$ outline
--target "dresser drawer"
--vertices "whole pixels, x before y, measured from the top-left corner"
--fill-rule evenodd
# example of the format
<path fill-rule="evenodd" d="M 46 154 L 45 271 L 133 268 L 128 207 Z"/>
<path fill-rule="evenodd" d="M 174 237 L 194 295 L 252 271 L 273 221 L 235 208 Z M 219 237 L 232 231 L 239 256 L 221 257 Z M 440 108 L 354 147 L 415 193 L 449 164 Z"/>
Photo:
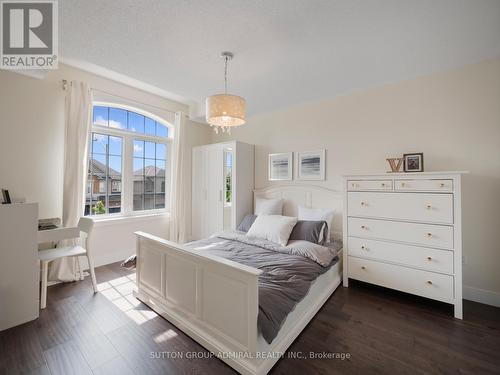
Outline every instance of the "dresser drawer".
<path fill-rule="evenodd" d="M 396 179 L 395 182 L 395 190 L 406 191 L 428 191 L 453 192 L 453 180 L 449 179 Z"/>
<path fill-rule="evenodd" d="M 348 236 L 358 237 L 372 239 L 390 240 L 397 241 L 429 247 L 434 247 L 448 249 L 453 249 L 453 227 L 449 226 L 411 223 L 382 220 L 358 218 L 348 217 Z"/>
<path fill-rule="evenodd" d="M 348 216 L 371 217 L 390 219 L 418 221 L 445 224 L 453 224 L 453 194 L 411 193 L 389 192 L 348 192 Z"/>
<path fill-rule="evenodd" d="M 392 180 L 350 180 L 346 183 L 348 183 L 347 190 L 350 191 L 376 190 L 393 190 L 393 184 Z"/>
<path fill-rule="evenodd" d="M 350 256 L 348 258 L 348 271 L 349 277 L 366 282 L 375 284 L 409 293 L 447 302 L 452 302 L 454 297 L 453 289 L 454 285 L 454 280 L 453 276 L 444 275 L 436 273 L 404 267 L 396 265 L 357 258 Z"/>
<path fill-rule="evenodd" d="M 350 237 L 348 239 L 348 254 L 355 257 L 368 258 L 397 263 L 403 265 L 420 268 L 425 270 L 442 273 L 453 274 L 453 251 L 441 250 L 397 243 Z"/>

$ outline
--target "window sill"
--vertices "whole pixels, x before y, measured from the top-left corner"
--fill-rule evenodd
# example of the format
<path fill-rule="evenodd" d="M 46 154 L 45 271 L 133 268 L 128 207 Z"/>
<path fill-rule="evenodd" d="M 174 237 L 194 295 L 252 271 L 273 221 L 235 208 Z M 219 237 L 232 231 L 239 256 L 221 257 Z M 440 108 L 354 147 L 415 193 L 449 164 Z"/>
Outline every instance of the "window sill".
<path fill-rule="evenodd" d="M 165 211 L 163 212 L 151 213 L 139 214 L 131 216 L 112 216 L 102 217 L 96 218 L 95 216 L 91 218 L 93 218 L 97 227 L 101 227 L 103 226 L 123 224 L 132 223 L 143 221 L 166 219 L 170 218 L 170 213 Z"/>

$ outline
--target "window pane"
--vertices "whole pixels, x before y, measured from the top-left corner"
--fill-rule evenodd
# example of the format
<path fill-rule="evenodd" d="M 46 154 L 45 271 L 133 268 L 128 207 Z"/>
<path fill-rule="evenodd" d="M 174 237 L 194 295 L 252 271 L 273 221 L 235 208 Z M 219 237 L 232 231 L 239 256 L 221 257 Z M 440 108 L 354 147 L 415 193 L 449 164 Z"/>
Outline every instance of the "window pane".
<path fill-rule="evenodd" d="M 155 192 L 158 193 L 165 193 L 165 178 L 161 177 L 156 177 L 155 182 Z"/>
<path fill-rule="evenodd" d="M 156 160 L 156 176 L 159 177 L 165 177 L 165 161 L 163 160 Z"/>
<path fill-rule="evenodd" d="M 144 157 L 144 141 L 134 140 L 133 151 L 134 149 L 134 157 Z"/>
<path fill-rule="evenodd" d="M 133 132 L 144 133 L 144 116 L 141 115 L 133 112 L 128 112 L 128 130 Z"/>
<path fill-rule="evenodd" d="M 144 209 L 143 198 L 144 198 L 143 194 L 134 194 L 133 199 L 133 210 L 135 211 L 142 210 Z"/>
<path fill-rule="evenodd" d="M 166 145 L 164 144 L 157 143 L 156 146 L 156 159 L 166 159 Z"/>
<path fill-rule="evenodd" d="M 156 134 L 155 129 L 155 121 L 151 119 L 146 117 L 145 120 L 145 134 L 154 136 Z"/>
<path fill-rule="evenodd" d="M 121 212 L 122 172 L 122 152 L 123 138 L 97 133 L 92 133 L 91 146 L 89 150 L 88 174 L 86 187 L 85 212 L 86 215 L 99 215 L 111 213 Z"/>
<path fill-rule="evenodd" d="M 120 179 L 121 177 L 121 157 L 119 156 L 109 156 L 109 168 L 108 175 L 112 177 Z"/>
<path fill-rule="evenodd" d="M 113 213 L 120 213 L 121 211 L 121 195 L 119 194 L 114 194 L 109 196 L 109 206 L 108 210 L 110 214 Z"/>
<path fill-rule="evenodd" d="M 127 129 L 127 111 L 125 110 L 114 108 L 109 108 L 109 127 L 119 129 Z"/>
<path fill-rule="evenodd" d="M 153 142 L 147 142 L 146 140 L 144 148 L 145 154 L 145 158 L 149 158 L 154 159 L 155 157 L 155 143 Z"/>
<path fill-rule="evenodd" d="M 165 125 L 159 124 L 161 123 L 156 122 L 156 135 L 162 137 L 168 137 L 168 129 Z"/>
<path fill-rule="evenodd" d="M 108 107 L 96 106 L 94 106 L 93 111 L 93 123 L 96 125 L 108 126 Z"/>
<path fill-rule="evenodd" d="M 154 191 L 154 181 L 155 177 L 145 177 L 144 180 L 144 192 L 147 193 L 153 193 Z"/>
<path fill-rule="evenodd" d="M 133 165 L 133 167 L 134 175 L 143 176 L 144 172 L 144 159 L 140 158 L 134 158 Z"/>
<path fill-rule="evenodd" d="M 153 209 L 154 207 L 154 194 L 145 194 L 144 199 L 144 209 L 146 210 Z"/>
<path fill-rule="evenodd" d="M 156 175 L 155 160 L 153 159 L 146 159 L 144 160 L 145 164 L 144 171 L 144 175 L 147 177 L 153 177 Z"/>
<path fill-rule="evenodd" d="M 121 179 L 116 178 L 112 178 L 111 181 L 111 194 L 114 194 L 121 193 L 122 189 L 122 183 Z"/>
<path fill-rule="evenodd" d="M 134 176 L 134 181 L 133 188 L 134 194 L 142 194 L 144 191 L 144 178 L 141 176 Z"/>
<path fill-rule="evenodd" d="M 156 209 L 160 209 L 165 208 L 165 194 L 156 194 L 155 197 L 155 207 Z"/>
<path fill-rule="evenodd" d="M 114 155 L 121 156 L 122 154 L 122 138 L 120 137 L 109 136 L 109 153 L 110 155 Z"/>
<path fill-rule="evenodd" d="M 105 178 L 106 174 L 106 155 L 96 154 L 94 154 L 92 158 L 92 172 L 95 178 Z"/>
<path fill-rule="evenodd" d="M 133 169 L 134 173 L 133 206 L 133 211 L 157 209 L 162 209 L 166 207 L 165 195 L 167 187 L 166 174 L 166 159 L 167 145 L 148 141 L 134 140 L 134 148 Z M 145 122 L 149 121 L 146 117 Z"/>
<path fill-rule="evenodd" d="M 97 153 L 102 154 L 106 154 L 108 143 L 108 137 L 109 136 L 96 133 L 92 133 L 92 151 L 95 155 Z"/>

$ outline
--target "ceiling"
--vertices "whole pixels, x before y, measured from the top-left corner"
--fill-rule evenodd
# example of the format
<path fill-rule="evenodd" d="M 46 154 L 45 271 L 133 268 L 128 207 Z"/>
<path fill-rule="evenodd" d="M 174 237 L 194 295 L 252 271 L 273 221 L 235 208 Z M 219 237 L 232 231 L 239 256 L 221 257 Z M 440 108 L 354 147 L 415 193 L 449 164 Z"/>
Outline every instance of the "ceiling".
<path fill-rule="evenodd" d="M 63 58 L 90 63 L 131 77 L 199 103 L 198 116 L 203 114 L 205 96 L 223 91 L 223 62 L 218 54 L 226 49 L 235 53 L 235 59 L 229 64 L 229 92 L 246 97 L 249 115 L 281 108 L 303 102 L 332 97 L 356 90 L 410 78 L 500 56 L 500 0 L 262 0 L 59 0 L 60 53 Z"/>

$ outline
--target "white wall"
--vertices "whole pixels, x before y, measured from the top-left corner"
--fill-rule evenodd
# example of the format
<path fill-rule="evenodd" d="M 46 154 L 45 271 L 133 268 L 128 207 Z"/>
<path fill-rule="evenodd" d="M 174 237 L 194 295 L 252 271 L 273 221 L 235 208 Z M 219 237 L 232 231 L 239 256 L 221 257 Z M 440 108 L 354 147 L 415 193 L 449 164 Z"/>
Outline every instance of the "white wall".
<path fill-rule="evenodd" d="M 263 187 L 271 184 L 267 179 L 267 157 L 268 153 L 322 149 L 327 149 L 327 181 L 315 183 L 340 190 L 340 175 L 354 173 L 383 173 L 390 168 L 384 159 L 410 152 L 423 152 L 426 171 L 453 170 L 467 170 L 471 173 L 465 177 L 463 202 L 464 250 L 466 261 L 464 268 L 465 297 L 500 305 L 500 237 L 498 233 L 500 226 L 500 58 L 446 72 L 440 73 L 327 100 L 310 103 L 274 112 L 250 117 L 246 125 L 234 130 L 231 138 L 256 145 L 255 187 Z M 218 142 L 228 137 L 212 134 L 212 142 Z"/>
<path fill-rule="evenodd" d="M 162 108 L 172 111 L 187 111 L 186 106 L 117 82 L 65 65 L 60 65 L 60 69 L 49 72 L 45 79 L 41 80 L 6 71 L 0 71 L 0 187 L 9 189 L 13 197 L 24 198 L 28 201 L 39 203 L 39 214 L 41 218 L 54 217 L 62 217 L 63 160 L 64 144 L 64 92 L 61 88 L 61 79 L 86 81 L 94 88 L 134 101 L 138 107 L 143 103 L 151 106 L 144 109 L 162 117 Z M 168 236 L 168 218 L 164 217 L 150 218 L 100 223 L 96 225 L 93 247 L 96 264 L 102 264 L 123 259 L 135 249 L 133 231 L 142 230 L 164 237 Z M 206 127 L 188 120 L 187 134 L 189 146 L 209 143 L 210 133 Z"/>

